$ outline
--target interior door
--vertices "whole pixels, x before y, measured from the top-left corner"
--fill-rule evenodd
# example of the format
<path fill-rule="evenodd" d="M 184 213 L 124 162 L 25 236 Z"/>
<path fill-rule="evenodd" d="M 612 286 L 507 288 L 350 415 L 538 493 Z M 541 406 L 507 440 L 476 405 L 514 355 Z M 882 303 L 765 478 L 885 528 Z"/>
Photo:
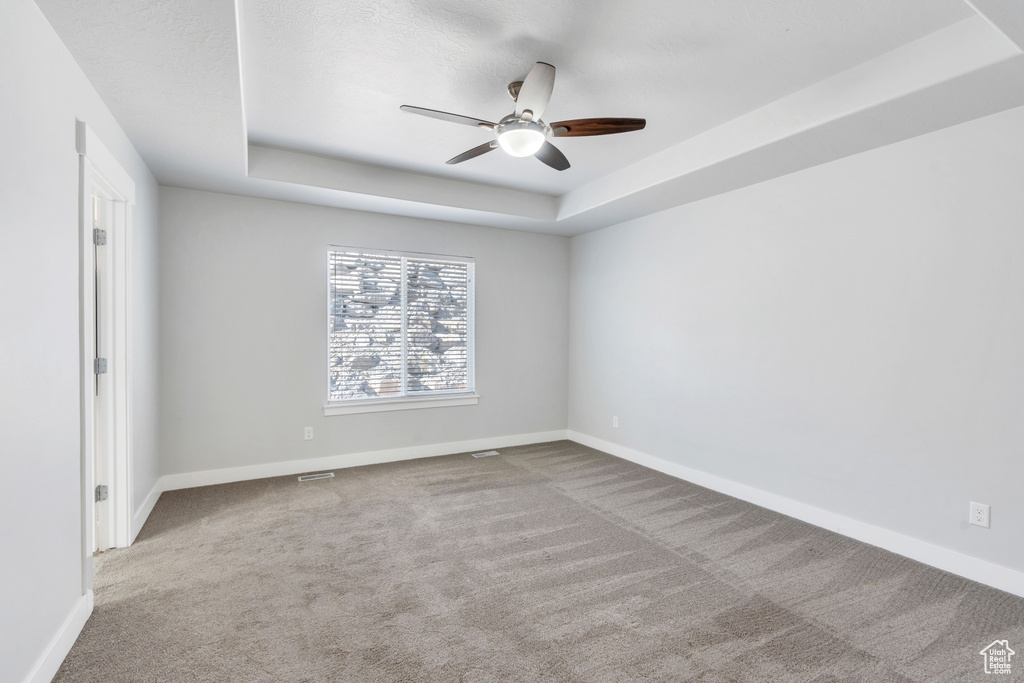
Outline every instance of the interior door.
<path fill-rule="evenodd" d="M 94 190 L 92 197 L 93 217 L 95 347 L 94 374 L 95 382 L 94 437 L 95 527 L 93 552 L 103 551 L 115 546 L 114 520 L 109 496 L 113 469 L 113 421 L 112 386 L 109 362 L 111 358 L 112 340 L 113 283 L 109 241 L 112 237 L 113 200 Z"/>

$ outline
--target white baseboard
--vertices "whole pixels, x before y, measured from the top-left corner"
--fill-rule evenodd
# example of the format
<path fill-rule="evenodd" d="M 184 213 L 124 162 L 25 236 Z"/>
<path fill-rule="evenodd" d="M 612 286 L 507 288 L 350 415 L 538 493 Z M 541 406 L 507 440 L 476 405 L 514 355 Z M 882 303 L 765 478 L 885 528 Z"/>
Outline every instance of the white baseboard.
<path fill-rule="evenodd" d="M 963 577 L 1019 596 L 1024 597 L 1024 572 L 998 565 L 889 530 L 822 509 L 805 503 L 698 470 L 585 434 L 570 430 L 567 437 L 573 441 L 672 476 L 789 516 Z"/>
<path fill-rule="evenodd" d="M 25 679 L 25 683 L 50 683 L 81 632 L 93 610 L 93 594 L 91 590 L 78 599 L 70 613 L 32 670 Z"/>
<path fill-rule="evenodd" d="M 149 493 L 132 518 L 131 525 L 129 531 L 129 545 L 134 543 L 138 535 L 153 509 L 160 495 L 164 490 L 164 479 L 162 476 L 153 486 Z"/>
<path fill-rule="evenodd" d="M 567 433 L 564 429 L 554 431 L 514 435 L 365 452 L 230 468 L 164 475 L 157 484 L 165 491 L 312 472 L 331 470 L 473 451 L 479 451 L 567 439 Z"/>

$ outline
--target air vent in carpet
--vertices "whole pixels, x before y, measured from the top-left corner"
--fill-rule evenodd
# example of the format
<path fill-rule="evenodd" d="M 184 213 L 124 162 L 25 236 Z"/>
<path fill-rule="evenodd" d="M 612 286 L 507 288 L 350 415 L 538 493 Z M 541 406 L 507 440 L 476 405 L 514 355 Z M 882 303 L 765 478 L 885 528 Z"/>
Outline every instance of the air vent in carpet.
<path fill-rule="evenodd" d="M 325 472 L 327 473 L 321 473 L 304 475 L 297 477 L 300 482 L 322 479 L 335 477 L 333 472 Z"/>
<path fill-rule="evenodd" d="M 472 457 L 477 458 L 499 455 L 499 451 L 492 450 L 488 451 L 472 454 Z"/>

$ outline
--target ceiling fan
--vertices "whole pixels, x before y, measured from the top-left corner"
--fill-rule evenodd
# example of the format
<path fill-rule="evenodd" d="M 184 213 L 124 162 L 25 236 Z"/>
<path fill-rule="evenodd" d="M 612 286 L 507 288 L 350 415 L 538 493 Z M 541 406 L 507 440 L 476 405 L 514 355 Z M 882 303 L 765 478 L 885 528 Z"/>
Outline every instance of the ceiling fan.
<path fill-rule="evenodd" d="M 402 104 L 400 110 L 446 121 L 488 129 L 495 133 L 495 139 L 473 148 L 448 160 L 446 164 L 457 164 L 484 154 L 500 147 L 511 156 L 518 157 L 534 156 L 547 165 L 559 171 L 567 170 L 571 166 L 563 153 L 548 141 L 548 137 L 573 137 L 602 135 L 627 132 L 644 129 L 646 122 L 641 118 L 600 118 L 567 120 L 549 124 L 540 119 L 550 99 L 554 87 L 555 67 L 543 62 L 537 62 L 524 80 L 509 83 L 508 92 L 516 104 L 514 113 L 503 118 L 496 124 L 476 118 Z"/>

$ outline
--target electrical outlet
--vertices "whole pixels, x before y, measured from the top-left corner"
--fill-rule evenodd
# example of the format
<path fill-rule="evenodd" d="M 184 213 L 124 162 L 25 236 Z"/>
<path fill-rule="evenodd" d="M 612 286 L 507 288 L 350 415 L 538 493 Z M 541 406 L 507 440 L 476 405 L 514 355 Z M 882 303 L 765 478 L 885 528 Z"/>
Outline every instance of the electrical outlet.
<path fill-rule="evenodd" d="M 986 528 L 990 528 L 990 505 L 972 502 L 970 504 L 970 513 L 969 518 L 970 524 L 980 526 Z"/>
<path fill-rule="evenodd" d="M 618 428 L 619 426 L 619 420 L 618 416 L 613 416 L 612 419 L 612 427 L 614 428 Z"/>
<path fill-rule="evenodd" d="M 304 440 L 313 440 L 313 427 L 305 427 L 304 432 Z"/>

